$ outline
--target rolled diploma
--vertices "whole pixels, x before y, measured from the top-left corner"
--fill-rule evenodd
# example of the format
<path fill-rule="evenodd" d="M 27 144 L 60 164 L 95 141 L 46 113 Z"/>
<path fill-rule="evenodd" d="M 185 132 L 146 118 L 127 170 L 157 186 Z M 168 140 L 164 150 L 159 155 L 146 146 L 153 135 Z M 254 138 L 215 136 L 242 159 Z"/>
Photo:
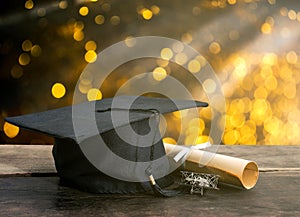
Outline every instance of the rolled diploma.
<path fill-rule="evenodd" d="M 202 173 L 208 173 L 215 174 L 220 176 L 219 181 L 228 184 L 247 189 L 253 188 L 256 184 L 258 179 L 259 173 L 257 164 L 255 162 L 246 160 L 239 158 L 223 155 L 201 150 L 195 150 L 191 149 L 186 159 L 185 164 L 185 169 L 189 171 L 197 172 Z M 176 145 L 166 144 L 165 142 L 164 146 L 167 154 L 178 153 L 186 147 Z"/>

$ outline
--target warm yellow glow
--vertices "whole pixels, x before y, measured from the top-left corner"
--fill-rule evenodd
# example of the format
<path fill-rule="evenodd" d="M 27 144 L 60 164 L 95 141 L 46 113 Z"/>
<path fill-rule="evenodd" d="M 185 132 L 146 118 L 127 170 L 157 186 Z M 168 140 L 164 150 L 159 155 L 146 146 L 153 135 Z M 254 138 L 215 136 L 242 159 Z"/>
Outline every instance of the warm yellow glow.
<path fill-rule="evenodd" d="M 177 143 L 176 140 L 171 137 L 166 137 L 164 138 L 163 139 L 164 144 L 165 143 L 172 144 L 176 144 Z"/>
<path fill-rule="evenodd" d="M 288 15 L 289 19 L 294 20 L 298 19 L 297 18 L 297 13 L 293 10 L 289 10 Z"/>
<path fill-rule="evenodd" d="M 213 144 L 212 138 L 208 137 L 210 136 L 204 135 L 200 135 L 202 136 L 198 136 L 196 140 L 196 144 L 201 144 L 207 142 L 211 142 Z"/>
<path fill-rule="evenodd" d="M 283 129 L 282 126 L 282 121 L 276 117 L 271 117 L 267 119 L 264 122 L 264 131 L 265 129 L 268 133 L 275 134 L 279 134 L 277 133 Z"/>
<path fill-rule="evenodd" d="M 160 10 L 160 9 L 157 5 L 153 5 L 152 7 L 151 5 L 151 10 L 154 15 L 155 15 L 159 14 Z"/>
<path fill-rule="evenodd" d="M 243 126 L 245 122 L 245 118 L 244 114 L 236 114 L 229 116 L 229 120 L 231 125 L 234 127 L 239 128 Z"/>
<path fill-rule="evenodd" d="M 77 41 L 82 41 L 84 38 L 84 33 L 83 32 L 79 30 L 80 31 L 75 31 L 73 35 L 73 38 Z"/>
<path fill-rule="evenodd" d="M 267 77 L 265 81 L 265 87 L 270 91 L 275 90 L 277 87 L 277 83 L 278 85 L 276 77 L 272 75 L 271 75 Z"/>
<path fill-rule="evenodd" d="M 19 57 L 19 64 L 23 66 L 28 65 L 29 64 L 31 59 L 30 60 L 30 56 L 26 53 L 22 53 Z"/>
<path fill-rule="evenodd" d="M 261 32 L 265 34 L 270 34 L 272 30 L 272 26 L 268 23 L 264 23 L 261 27 Z"/>
<path fill-rule="evenodd" d="M 268 101 L 264 99 L 256 99 L 253 104 L 252 111 L 251 109 L 250 115 L 250 119 L 254 121 L 258 126 L 262 125 L 263 121 L 267 118 L 271 116 L 272 116 L 272 110 L 270 109 L 270 105 Z"/>
<path fill-rule="evenodd" d="M 102 15 L 97 15 L 94 20 L 96 24 L 100 25 L 104 23 L 105 21 L 105 17 Z"/>
<path fill-rule="evenodd" d="M 75 21 L 74 28 L 75 26 L 75 31 L 80 31 L 84 29 L 84 23 L 81 21 L 77 21 L 76 23 Z"/>
<path fill-rule="evenodd" d="M 93 50 L 88 50 L 85 55 L 85 61 L 89 63 L 95 62 L 97 59 L 97 53 Z"/>
<path fill-rule="evenodd" d="M 276 4 L 276 0 L 268 0 L 268 3 L 272 5 L 275 5 Z"/>
<path fill-rule="evenodd" d="M 82 6 L 79 10 L 79 14 L 82 16 L 87 16 L 89 12 L 89 11 L 88 7 L 84 6 Z"/>
<path fill-rule="evenodd" d="M 91 51 L 95 51 L 97 49 L 97 45 L 95 41 L 89 40 L 91 41 L 87 41 L 85 44 L 85 47 L 86 51 L 93 50 Z"/>
<path fill-rule="evenodd" d="M 31 55 L 35 57 L 37 57 L 41 55 L 42 50 L 40 46 L 38 45 L 34 45 L 31 49 Z"/>
<path fill-rule="evenodd" d="M 18 79 L 18 78 L 22 77 L 23 73 L 23 68 L 18 65 L 14 65 L 11 70 L 11 74 L 13 78 Z"/>
<path fill-rule="evenodd" d="M 66 90 L 65 86 L 61 83 L 55 83 L 52 87 L 51 92 L 53 97 L 57 98 L 61 98 L 65 95 L 66 91 Z"/>
<path fill-rule="evenodd" d="M 163 48 L 161 51 L 161 55 L 162 59 L 166 60 L 170 60 L 173 56 L 173 53 L 171 49 L 169 48 Z"/>
<path fill-rule="evenodd" d="M 296 64 L 298 61 L 298 56 L 296 52 L 294 51 L 290 51 L 286 56 L 287 62 L 291 64 Z"/>
<path fill-rule="evenodd" d="M 264 55 L 262 60 L 263 64 L 270 65 L 272 66 L 273 65 L 277 64 L 277 55 L 274 53 L 268 53 Z"/>
<path fill-rule="evenodd" d="M 118 16 L 112 16 L 110 19 L 110 23 L 115 26 L 119 24 L 120 22 L 120 17 Z"/>
<path fill-rule="evenodd" d="M 224 144 L 229 145 L 233 145 L 238 143 L 239 139 L 240 136 L 238 131 L 236 130 L 232 130 L 225 132 L 223 138 L 223 140 Z"/>
<path fill-rule="evenodd" d="M 161 67 L 158 67 L 154 69 L 153 74 L 153 78 L 158 81 L 164 80 L 166 78 L 167 74 L 166 70 L 165 69 Z"/>
<path fill-rule="evenodd" d="M 237 78 L 242 78 L 246 76 L 247 74 L 247 68 L 245 59 L 241 57 L 239 57 L 235 59 L 233 64 L 234 64 L 235 67 L 234 74 Z"/>
<path fill-rule="evenodd" d="M 101 100 L 102 98 L 102 94 L 100 90 L 95 88 L 92 88 L 88 91 L 87 96 L 88 101 L 90 101 Z"/>
<path fill-rule="evenodd" d="M 179 53 L 177 54 L 176 54 L 175 58 L 175 62 L 180 65 L 184 65 L 187 61 L 187 57 L 185 53 Z"/>
<path fill-rule="evenodd" d="M 205 119 L 210 120 L 212 116 L 212 112 L 210 107 L 205 107 L 207 108 L 202 108 L 200 111 L 200 115 Z"/>
<path fill-rule="evenodd" d="M 188 68 L 190 72 L 195 73 L 199 72 L 201 68 L 201 63 L 200 65 L 199 61 L 195 60 L 191 60 L 188 65 Z"/>
<path fill-rule="evenodd" d="M 193 118 L 193 119 L 189 121 L 188 125 L 189 129 L 191 127 L 195 127 L 200 128 L 198 129 L 202 132 L 201 133 L 204 131 L 205 127 L 205 123 L 203 119 L 197 118 Z"/>
<path fill-rule="evenodd" d="M 19 127 L 18 127 L 7 122 L 5 122 L 3 128 L 3 130 L 6 136 L 10 138 L 13 138 L 17 136 L 19 132 Z"/>
<path fill-rule="evenodd" d="M 27 0 L 25 3 L 25 8 L 28 9 L 32 9 L 34 6 L 34 2 L 31 0 Z"/>
<path fill-rule="evenodd" d="M 259 98 L 266 99 L 268 95 L 268 91 L 263 87 L 259 87 L 255 90 L 254 95 L 255 98 Z"/>
<path fill-rule="evenodd" d="M 221 49 L 221 47 L 219 43 L 217 42 L 212 42 L 209 46 L 209 50 L 211 53 L 216 54 L 220 53 Z"/>
<path fill-rule="evenodd" d="M 176 119 L 180 119 L 184 117 L 186 117 L 188 111 L 186 110 L 180 110 L 182 111 L 177 111 L 172 113 L 173 117 Z"/>
<path fill-rule="evenodd" d="M 142 12 L 142 17 L 146 20 L 150 20 L 152 18 L 153 14 L 153 12 L 151 10 L 147 9 L 143 9 Z"/>
<path fill-rule="evenodd" d="M 287 83 L 286 84 L 284 87 L 283 92 L 284 96 L 285 96 L 289 99 L 294 99 L 296 97 L 297 91 L 296 85 L 294 81 L 291 81 Z"/>
<path fill-rule="evenodd" d="M 26 40 L 22 43 L 22 47 L 23 51 L 27 52 L 31 50 L 32 46 L 32 42 L 30 40 Z"/>
<path fill-rule="evenodd" d="M 63 0 L 59 2 L 59 8 L 64 9 L 66 9 L 68 6 L 68 2 L 65 0 Z"/>
<path fill-rule="evenodd" d="M 228 4 L 232 5 L 236 4 L 236 0 L 227 0 Z"/>

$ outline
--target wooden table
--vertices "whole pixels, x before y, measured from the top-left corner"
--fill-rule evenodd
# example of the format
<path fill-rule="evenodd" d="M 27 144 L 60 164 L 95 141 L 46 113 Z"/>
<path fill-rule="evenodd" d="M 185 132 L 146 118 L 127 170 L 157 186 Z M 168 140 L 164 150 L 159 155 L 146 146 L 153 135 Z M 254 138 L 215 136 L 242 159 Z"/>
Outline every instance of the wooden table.
<path fill-rule="evenodd" d="M 260 175 L 257 185 L 252 190 L 243 190 L 221 185 L 219 191 L 207 191 L 204 196 L 188 194 L 170 198 L 158 198 L 148 194 L 128 195 L 101 195 L 86 193 L 71 188 L 60 186 L 51 153 L 52 146 L 26 145 L 0 145 L 0 216 L 119 216 L 238 216 L 300 216 L 300 146 L 220 146 L 218 153 L 234 156 L 256 161 L 260 169 Z"/>

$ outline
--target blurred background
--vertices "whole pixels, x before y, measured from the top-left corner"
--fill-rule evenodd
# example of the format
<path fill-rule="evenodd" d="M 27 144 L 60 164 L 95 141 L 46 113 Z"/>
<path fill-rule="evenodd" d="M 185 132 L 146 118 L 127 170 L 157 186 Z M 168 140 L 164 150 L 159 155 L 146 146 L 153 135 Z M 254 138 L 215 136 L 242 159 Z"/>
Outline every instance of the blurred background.
<path fill-rule="evenodd" d="M 248 144 L 253 145 L 300 145 L 300 5 L 298 0 L 171 0 L 139 0 L 135 1 L 111 0 L 12 0 L 1 1 L 0 32 L 0 143 L 39 144 L 53 144 L 52 138 L 24 130 L 4 122 L 4 117 L 26 114 L 71 105 L 74 89 L 79 79 L 79 90 L 89 101 L 113 96 L 121 85 L 134 74 L 151 72 L 154 80 L 163 81 L 167 74 L 180 77 L 196 94 L 204 91 L 189 77 L 188 73 L 201 73 L 201 68 L 206 64 L 210 64 L 220 80 L 226 99 L 226 113 L 225 130 L 222 143 L 228 145 Z M 177 64 L 161 59 L 137 60 L 124 65 L 115 70 L 100 88 L 92 86 L 91 78 L 78 78 L 86 65 L 98 58 L 97 54 L 114 43 L 124 40 L 131 46 L 132 38 L 149 35 L 170 37 L 188 44 L 198 51 L 204 58 L 188 62 L 180 46 L 166 48 Z M 209 141 L 211 115 L 210 108 L 199 110 L 199 118 L 191 120 L 186 131 L 186 144 Z M 165 134 L 165 141 L 172 142 L 176 141 L 176 126 Z M 168 117 L 173 121 L 179 120 L 182 113 L 173 113 Z M 180 65 L 185 65 L 190 69 L 186 73 Z M 208 80 L 207 85 L 213 88 L 215 84 Z M 196 136 L 196 141 L 188 139 Z M 195 127 L 201 130 L 194 131 Z"/>

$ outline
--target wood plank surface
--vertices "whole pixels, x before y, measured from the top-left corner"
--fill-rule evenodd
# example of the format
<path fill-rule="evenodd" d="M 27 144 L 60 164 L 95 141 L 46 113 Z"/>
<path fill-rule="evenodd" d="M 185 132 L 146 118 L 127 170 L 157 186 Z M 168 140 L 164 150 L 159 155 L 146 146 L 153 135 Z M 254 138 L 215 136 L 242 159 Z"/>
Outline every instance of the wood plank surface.
<path fill-rule="evenodd" d="M 47 173 L 51 173 L 56 172 L 52 155 L 52 145 L 0 145 L 0 174 L 14 174 Z M 300 146 L 219 146 L 217 153 L 255 161 L 261 170 L 270 169 L 293 169 L 300 170 Z"/>
<path fill-rule="evenodd" d="M 257 161 L 261 171 L 257 185 L 252 190 L 243 190 L 223 185 L 219 186 L 220 190 L 210 190 L 205 192 L 204 196 L 185 194 L 169 198 L 158 198 L 150 194 L 121 195 L 101 194 L 91 194 L 61 185 L 58 177 L 54 175 L 55 170 L 51 152 L 52 146 L 26 145 L 0 145 L 0 216 L 128 216 L 245 216 L 300 216 L 300 193 L 299 189 L 300 183 L 300 146 L 220 146 L 217 153 Z"/>

